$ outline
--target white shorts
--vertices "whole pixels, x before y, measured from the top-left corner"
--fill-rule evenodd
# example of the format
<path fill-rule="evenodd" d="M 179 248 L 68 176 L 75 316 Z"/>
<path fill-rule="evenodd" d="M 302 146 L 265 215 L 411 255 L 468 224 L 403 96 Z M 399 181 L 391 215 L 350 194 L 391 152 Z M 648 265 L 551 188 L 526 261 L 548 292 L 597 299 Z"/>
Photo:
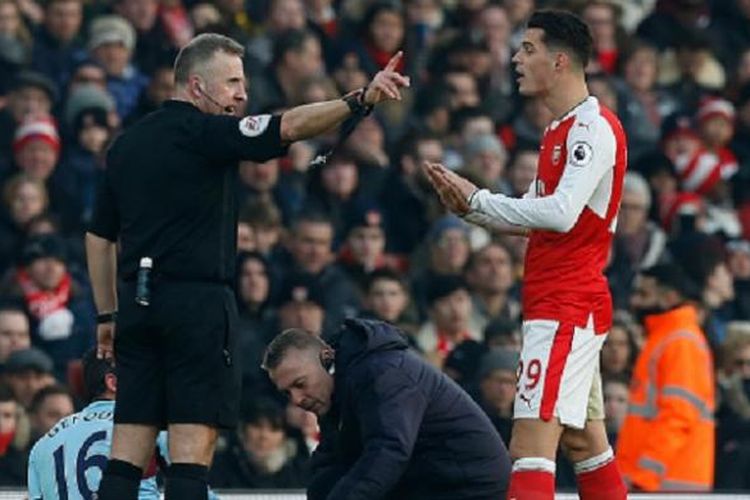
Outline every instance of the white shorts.
<path fill-rule="evenodd" d="M 577 428 L 584 428 L 587 419 L 604 419 L 599 360 L 599 354 L 607 334 L 595 334 L 592 315 L 584 329 L 568 323 L 551 320 L 531 320 L 522 322 L 523 342 L 518 371 L 518 382 L 514 407 L 514 419 L 528 418 L 548 420 L 556 416 L 562 425 Z"/>

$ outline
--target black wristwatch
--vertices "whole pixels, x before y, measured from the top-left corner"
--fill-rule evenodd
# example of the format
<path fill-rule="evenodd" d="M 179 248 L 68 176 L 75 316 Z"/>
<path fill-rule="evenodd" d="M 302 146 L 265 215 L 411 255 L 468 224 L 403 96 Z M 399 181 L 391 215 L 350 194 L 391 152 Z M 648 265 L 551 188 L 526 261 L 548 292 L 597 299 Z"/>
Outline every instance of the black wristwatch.
<path fill-rule="evenodd" d="M 113 312 L 103 313 L 97 314 L 96 319 L 96 324 L 103 324 L 115 322 L 117 318 L 117 311 L 111 311 Z"/>
<path fill-rule="evenodd" d="M 342 98 L 347 104 L 352 115 L 361 115 L 365 116 L 370 114 L 375 106 L 373 105 L 369 105 L 365 103 L 364 98 L 367 90 L 367 86 L 353 91 L 342 97 Z"/>

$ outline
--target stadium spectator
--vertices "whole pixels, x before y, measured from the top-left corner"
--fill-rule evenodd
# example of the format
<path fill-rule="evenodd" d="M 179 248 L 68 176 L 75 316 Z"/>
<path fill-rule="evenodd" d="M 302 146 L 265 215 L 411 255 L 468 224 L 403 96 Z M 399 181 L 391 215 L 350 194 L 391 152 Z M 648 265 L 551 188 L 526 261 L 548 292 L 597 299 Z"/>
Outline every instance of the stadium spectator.
<path fill-rule="evenodd" d="M 229 448 L 215 458 L 209 478 L 210 484 L 216 488 L 261 489 L 303 488 L 308 482 L 308 471 L 306 462 L 307 450 L 298 450 L 298 442 L 289 437 L 285 421 L 285 409 L 274 401 L 261 399 L 256 396 L 256 400 L 247 410 L 238 427 L 237 435 L 231 441 Z"/>
<path fill-rule="evenodd" d="M 55 379 L 52 375 L 53 363 L 49 356 L 39 349 L 32 347 L 17 351 L 11 354 L 5 363 L 3 375 L 5 381 L 12 391 L 16 400 L 24 409 L 29 410 L 34 397 L 41 389 L 55 383 Z"/>
<path fill-rule="evenodd" d="M 9 303 L 4 304 L 0 304 L 0 366 L 4 366 L 11 354 L 17 351 L 27 349 L 31 347 L 30 321 L 26 313 L 20 304 Z"/>

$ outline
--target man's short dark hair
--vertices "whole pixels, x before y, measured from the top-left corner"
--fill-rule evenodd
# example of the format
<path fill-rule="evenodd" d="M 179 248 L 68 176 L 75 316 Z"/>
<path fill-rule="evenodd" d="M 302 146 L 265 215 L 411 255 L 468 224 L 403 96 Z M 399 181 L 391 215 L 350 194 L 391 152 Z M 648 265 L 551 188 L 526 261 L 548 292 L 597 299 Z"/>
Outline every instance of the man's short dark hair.
<path fill-rule="evenodd" d="M 572 55 L 582 69 L 587 66 L 592 53 L 593 39 L 587 24 L 580 18 L 572 13 L 560 10 L 545 9 L 534 12 L 527 25 L 528 28 L 537 28 L 543 30 L 544 34 L 542 39 L 546 45 L 563 50 Z"/>
<path fill-rule="evenodd" d="M 296 235 L 299 229 L 302 224 L 324 224 L 334 228 L 334 224 L 331 218 L 320 212 L 315 211 L 311 212 L 306 212 L 298 215 L 293 222 L 292 227 L 292 233 Z"/>
<path fill-rule="evenodd" d="M 371 290 L 377 281 L 384 280 L 396 283 L 401 287 L 404 292 L 408 294 L 409 292 L 408 286 L 401 274 L 394 270 L 389 268 L 382 268 L 374 270 L 368 277 L 366 287 L 368 294 Z"/>
<path fill-rule="evenodd" d="M 244 47 L 232 39 L 226 36 L 214 33 L 205 33 L 195 37 L 186 45 L 182 48 L 175 59 L 174 68 L 174 73 L 175 83 L 180 84 L 186 84 L 191 73 L 196 65 L 206 61 L 212 57 L 216 52 L 222 52 L 241 57 L 244 56 Z"/>
<path fill-rule="evenodd" d="M 319 351 L 328 346 L 321 338 L 305 330 L 298 328 L 292 328 L 284 331 L 275 337 L 267 347 L 265 352 L 263 361 L 261 366 L 264 370 L 268 371 L 276 368 L 280 365 L 286 354 L 290 349 L 305 350 L 314 350 Z"/>
<path fill-rule="evenodd" d="M 84 354 L 82 360 L 83 378 L 86 395 L 89 400 L 94 400 L 101 397 L 105 393 L 107 389 L 105 381 L 106 375 L 115 372 L 114 360 L 110 359 L 99 359 L 96 354 L 96 349 L 92 348 Z"/>
<path fill-rule="evenodd" d="M 34 395 L 30 404 L 29 411 L 32 415 L 37 412 L 47 398 L 59 395 L 66 396 L 74 403 L 74 399 L 69 389 L 62 385 L 58 384 L 52 384 L 41 389 Z"/>

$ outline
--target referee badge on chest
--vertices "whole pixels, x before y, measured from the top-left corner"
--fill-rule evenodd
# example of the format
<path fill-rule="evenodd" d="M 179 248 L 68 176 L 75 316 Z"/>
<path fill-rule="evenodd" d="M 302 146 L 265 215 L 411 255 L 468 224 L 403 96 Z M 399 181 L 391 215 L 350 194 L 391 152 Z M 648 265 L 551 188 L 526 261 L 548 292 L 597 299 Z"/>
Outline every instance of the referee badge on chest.
<path fill-rule="evenodd" d="M 553 147 L 552 157 L 552 161 L 553 165 L 557 165 L 559 162 L 561 158 L 562 154 L 562 145 L 558 144 Z"/>

